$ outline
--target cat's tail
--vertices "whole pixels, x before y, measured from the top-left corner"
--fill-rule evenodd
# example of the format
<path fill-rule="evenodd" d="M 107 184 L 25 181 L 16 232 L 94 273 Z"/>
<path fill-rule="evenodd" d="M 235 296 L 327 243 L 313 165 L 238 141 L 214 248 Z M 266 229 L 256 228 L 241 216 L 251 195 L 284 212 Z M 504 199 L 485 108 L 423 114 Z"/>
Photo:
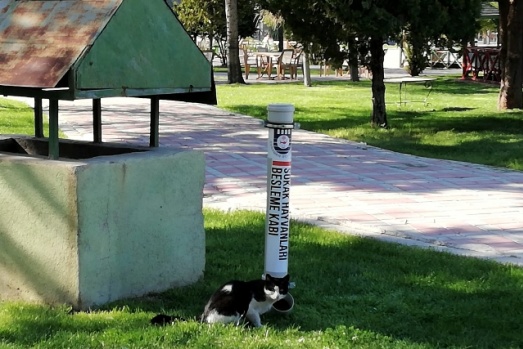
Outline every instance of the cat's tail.
<path fill-rule="evenodd" d="M 177 316 L 172 316 L 164 314 L 158 314 L 150 320 L 150 323 L 154 325 L 161 326 L 171 324 L 177 321 L 184 321 L 186 320 Z"/>

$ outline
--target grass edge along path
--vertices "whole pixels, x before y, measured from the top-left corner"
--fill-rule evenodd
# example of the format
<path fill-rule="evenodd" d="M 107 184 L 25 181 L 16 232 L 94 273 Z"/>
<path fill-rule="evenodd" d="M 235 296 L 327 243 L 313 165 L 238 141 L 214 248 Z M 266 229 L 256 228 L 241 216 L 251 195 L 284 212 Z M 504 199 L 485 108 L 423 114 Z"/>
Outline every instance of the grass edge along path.
<path fill-rule="evenodd" d="M 268 103 L 290 103 L 296 105 L 295 119 L 303 129 L 357 142 L 364 142 L 375 147 L 424 157 L 454 160 L 518 170 L 523 170 L 523 110 L 501 112 L 497 110 L 498 86 L 462 81 L 453 76 L 437 77 L 429 100 L 430 104 L 414 103 L 399 106 L 398 84 L 386 84 L 387 111 L 390 128 L 386 130 L 370 127 L 371 99 L 370 81 L 366 80 L 360 82 L 340 81 L 315 81 L 312 87 L 304 87 L 302 83 L 231 85 L 217 85 L 218 107 L 234 112 L 262 119 L 266 117 Z M 421 100 L 426 97 L 427 91 L 422 84 L 409 84 L 408 93 L 412 100 Z"/>

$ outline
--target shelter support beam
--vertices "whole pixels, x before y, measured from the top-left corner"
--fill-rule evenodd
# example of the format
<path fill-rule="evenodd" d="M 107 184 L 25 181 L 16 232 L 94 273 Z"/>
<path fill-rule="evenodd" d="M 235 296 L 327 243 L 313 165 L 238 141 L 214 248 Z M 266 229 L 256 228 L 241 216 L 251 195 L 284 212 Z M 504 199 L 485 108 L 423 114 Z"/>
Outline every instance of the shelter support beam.
<path fill-rule="evenodd" d="M 102 131 L 101 110 L 101 99 L 97 98 L 96 98 L 92 100 L 93 106 L 93 141 L 96 143 L 102 143 Z"/>
<path fill-rule="evenodd" d="M 150 135 L 150 147 L 158 147 L 159 145 L 159 97 L 157 96 L 153 96 L 155 97 L 151 97 L 151 112 Z"/>
<path fill-rule="evenodd" d="M 58 115 L 59 105 L 57 99 L 49 99 L 49 140 L 48 144 L 49 148 L 49 158 L 56 161 L 59 157 L 59 134 Z"/>
<path fill-rule="evenodd" d="M 42 98 L 40 98 L 36 97 L 35 99 L 34 97 L 34 107 L 35 137 L 41 138 L 44 136 L 43 129 L 43 113 L 42 102 Z"/>

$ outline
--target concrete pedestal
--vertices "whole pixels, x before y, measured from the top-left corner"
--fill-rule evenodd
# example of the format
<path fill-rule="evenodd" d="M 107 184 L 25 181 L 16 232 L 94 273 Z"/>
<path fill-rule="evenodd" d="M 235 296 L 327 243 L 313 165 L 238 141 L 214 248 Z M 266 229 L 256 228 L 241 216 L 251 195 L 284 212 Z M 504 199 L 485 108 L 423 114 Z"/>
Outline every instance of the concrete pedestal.
<path fill-rule="evenodd" d="M 61 141 L 60 147 L 72 157 L 53 161 L 39 154 L 37 149 L 46 149 L 46 144 L 39 146 L 40 139 L 3 138 L 0 144 L 0 300 L 19 300 L 71 305 L 77 309 L 84 309 L 118 299 L 142 295 L 192 283 L 202 277 L 205 263 L 205 242 L 202 209 L 202 195 L 204 180 L 205 162 L 203 153 L 196 151 L 182 151 L 165 148 L 132 148 L 120 146 Z"/>

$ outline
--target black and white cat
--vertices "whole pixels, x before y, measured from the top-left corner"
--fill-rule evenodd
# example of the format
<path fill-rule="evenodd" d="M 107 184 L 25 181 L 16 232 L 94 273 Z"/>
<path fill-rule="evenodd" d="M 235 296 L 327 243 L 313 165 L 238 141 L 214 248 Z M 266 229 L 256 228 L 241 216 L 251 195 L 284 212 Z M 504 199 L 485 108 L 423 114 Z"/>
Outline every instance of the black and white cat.
<path fill-rule="evenodd" d="M 248 320 L 254 327 L 261 327 L 261 315 L 269 311 L 274 303 L 282 299 L 287 295 L 290 275 L 288 275 L 283 278 L 275 278 L 266 273 L 265 280 L 260 279 L 249 281 L 242 281 L 236 280 L 230 281 L 224 284 L 213 293 L 206 305 L 200 320 L 206 323 L 236 323 L 238 326 L 242 319 Z M 165 315 L 161 314 L 150 320 L 154 324 L 163 324 L 172 322 L 178 319 Z"/>

